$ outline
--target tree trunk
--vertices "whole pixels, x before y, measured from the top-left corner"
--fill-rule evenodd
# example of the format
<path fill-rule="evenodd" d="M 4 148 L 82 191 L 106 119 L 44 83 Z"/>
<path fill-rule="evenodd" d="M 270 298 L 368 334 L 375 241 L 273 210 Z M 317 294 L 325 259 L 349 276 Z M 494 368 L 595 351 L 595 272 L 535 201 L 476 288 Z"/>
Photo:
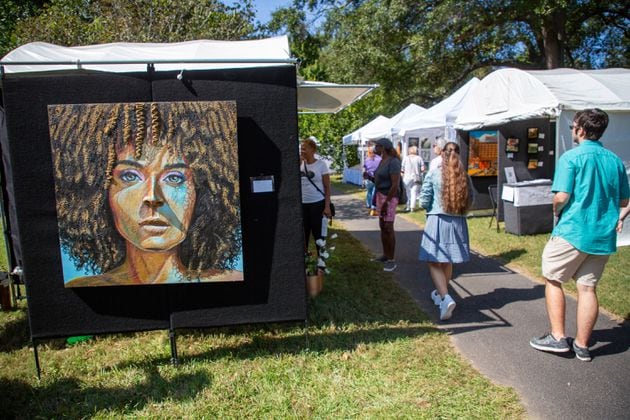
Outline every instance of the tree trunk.
<path fill-rule="evenodd" d="M 563 50 L 564 46 L 566 15 L 564 10 L 557 10 L 553 12 L 543 20 L 542 30 L 544 49 L 545 65 L 547 69 L 552 69 L 564 66 Z"/>

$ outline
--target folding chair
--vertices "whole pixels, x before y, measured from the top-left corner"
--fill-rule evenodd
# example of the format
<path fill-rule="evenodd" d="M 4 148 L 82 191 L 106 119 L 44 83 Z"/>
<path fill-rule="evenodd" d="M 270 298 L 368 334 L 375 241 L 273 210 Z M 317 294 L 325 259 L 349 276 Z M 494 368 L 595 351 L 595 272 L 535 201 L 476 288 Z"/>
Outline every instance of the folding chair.
<path fill-rule="evenodd" d="M 498 186 L 495 184 L 493 184 L 488 187 L 488 190 L 492 206 L 493 211 L 492 216 L 490 220 L 489 227 L 493 226 L 492 225 L 493 219 L 497 220 L 496 221 L 496 228 L 498 233 L 500 231 L 499 227 L 498 214 L 498 196 L 497 198 L 498 190 Z"/>

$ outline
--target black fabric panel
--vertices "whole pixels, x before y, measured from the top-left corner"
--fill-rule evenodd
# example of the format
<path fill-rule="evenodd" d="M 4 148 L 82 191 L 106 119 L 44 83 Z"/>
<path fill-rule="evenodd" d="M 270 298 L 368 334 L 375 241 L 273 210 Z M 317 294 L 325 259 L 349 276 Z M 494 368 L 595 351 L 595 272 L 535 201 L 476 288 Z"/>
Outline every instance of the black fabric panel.
<path fill-rule="evenodd" d="M 2 213 L 6 224 L 5 239 L 6 246 L 8 253 L 8 271 L 11 272 L 14 267 L 22 265 L 22 256 L 19 238 L 19 233 L 17 225 L 17 212 L 15 206 L 15 201 L 6 198 L 12 196 L 14 191 L 12 174 L 8 168 L 11 168 L 9 148 L 9 142 L 6 124 L 6 119 L 4 109 L 0 108 L 0 148 L 2 152 L 2 163 L 0 179 L 2 191 Z"/>
<path fill-rule="evenodd" d="M 205 72 L 184 72 L 184 82 L 176 79 L 177 72 L 153 74 L 118 74 L 82 73 L 34 76 L 7 76 L 2 82 L 7 134 L 3 140 L 3 158 L 13 191 L 8 190 L 8 202 L 15 207 L 15 247 L 22 250 L 32 336 L 36 338 L 158 329 L 214 326 L 258 322 L 304 320 L 306 313 L 297 136 L 295 69 L 291 65 L 275 68 Z M 51 154 L 46 106 L 50 104 L 132 102 L 224 99 L 237 101 L 238 137 L 245 281 L 232 283 L 80 288 L 64 288 L 59 245 Z M 251 194 L 250 176 L 274 175 L 275 189 L 274 193 Z"/>
<path fill-rule="evenodd" d="M 29 315 L 32 337 L 37 338 L 120 331 L 131 331 L 168 328 L 168 306 L 148 307 L 137 303 L 165 297 L 163 291 L 150 287 L 145 290 L 113 288 L 100 288 L 92 290 L 64 289 L 60 255 L 50 141 L 48 126 L 47 105 L 69 103 L 95 103 L 151 101 L 151 86 L 145 75 L 88 74 L 69 74 L 32 77 L 6 76 L 2 83 L 8 139 L 8 149 L 2 151 L 9 154 L 7 176 L 10 172 L 13 189 L 7 198 L 15 204 L 19 234 L 19 247 L 22 251 L 23 267 L 29 305 Z"/>
<path fill-rule="evenodd" d="M 176 78 L 178 72 L 159 72 L 153 84 L 153 101 L 232 100 L 237 103 L 241 206 L 245 281 L 240 283 L 201 284 L 192 292 L 190 288 L 178 287 L 173 296 L 175 306 L 172 316 L 173 328 L 202 327 L 257 322 L 303 320 L 306 316 L 305 292 L 297 127 L 296 69 L 292 66 L 251 69 L 202 71 L 185 71 L 181 81 Z M 273 193 L 252 194 L 250 178 L 262 175 L 274 177 L 275 189 Z"/>

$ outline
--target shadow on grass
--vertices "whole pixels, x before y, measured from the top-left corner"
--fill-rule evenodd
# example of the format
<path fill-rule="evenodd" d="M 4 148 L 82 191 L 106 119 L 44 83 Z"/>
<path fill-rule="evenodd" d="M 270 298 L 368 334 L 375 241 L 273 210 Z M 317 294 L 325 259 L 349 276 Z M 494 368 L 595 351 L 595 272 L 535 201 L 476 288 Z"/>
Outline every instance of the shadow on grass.
<path fill-rule="evenodd" d="M 321 352 L 350 351 L 355 350 L 358 345 L 365 344 L 384 343 L 404 339 L 414 338 L 430 333 L 440 334 L 436 327 L 424 326 L 374 327 L 367 325 L 352 331 L 343 331 L 327 332 L 309 327 L 308 335 L 301 327 L 287 326 L 288 336 L 278 336 L 267 334 L 260 334 L 251 336 L 248 342 L 227 346 L 221 346 L 205 352 L 189 355 L 179 352 L 179 363 L 184 364 L 208 360 L 233 359 L 248 360 L 281 354 L 286 355 L 297 355 L 307 352 Z M 115 370 L 126 369 L 132 367 L 140 367 L 146 370 L 156 365 L 161 365 L 170 363 L 168 356 L 139 363 L 123 363 L 116 365 Z M 216 331 L 208 331 L 205 339 L 210 340 Z M 195 336 L 202 335 L 198 331 Z M 179 336 L 184 339 L 184 335 Z"/>
<path fill-rule="evenodd" d="M 508 264 L 529 252 L 525 249 L 514 249 L 504 252 L 498 254 L 490 256 L 490 257 L 499 259 L 502 263 Z"/>
<path fill-rule="evenodd" d="M 201 391 L 211 384 L 211 378 L 205 373 L 179 374 L 171 379 L 164 379 L 160 374 L 156 365 L 152 362 L 144 365 L 146 380 L 138 385 L 121 387 L 85 387 L 82 382 L 74 378 L 64 378 L 47 385 L 35 387 L 25 381 L 0 379 L 0 403 L 3 418 L 32 418 L 43 415 L 47 418 L 65 417 L 76 418 L 88 418 L 102 410 L 140 410 L 150 402 L 169 399 L 183 401 L 195 399 Z"/>
<path fill-rule="evenodd" d="M 27 346 L 30 341 L 28 319 L 24 310 L 18 318 L 6 323 L 0 331 L 0 352 L 7 352 L 14 351 Z"/>
<path fill-rule="evenodd" d="M 306 351 L 319 352 L 352 351 L 360 344 L 384 343 L 401 339 L 407 339 L 417 337 L 429 333 L 438 333 L 437 328 L 427 327 L 403 327 L 399 328 L 389 327 L 381 328 L 365 328 L 349 332 L 325 332 L 319 331 L 309 332 L 308 337 L 304 334 L 287 337 L 255 336 L 250 343 L 218 348 L 198 355 L 184 357 L 184 360 L 190 361 L 211 359 L 212 360 L 228 357 L 233 358 L 246 359 L 277 354 L 291 354 L 296 355 Z"/>

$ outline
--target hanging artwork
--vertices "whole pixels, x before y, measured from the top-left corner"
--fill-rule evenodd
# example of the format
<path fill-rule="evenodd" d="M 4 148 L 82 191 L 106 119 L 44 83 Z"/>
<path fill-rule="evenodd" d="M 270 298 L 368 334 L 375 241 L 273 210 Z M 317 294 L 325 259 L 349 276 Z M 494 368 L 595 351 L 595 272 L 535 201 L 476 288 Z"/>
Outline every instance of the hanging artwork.
<path fill-rule="evenodd" d="M 533 128 L 528 128 L 527 133 L 528 140 L 529 139 L 538 139 L 539 135 L 539 131 L 537 127 L 536 129 L 535 127 Z"/>
<path fill-rule="evenodd" d="M 471 176 L 497 176 L 498 172 L 498 131 L 494 130 L 490 131 L 479 130 L 469 132 L 469 140 L 470 144 L 469 149 L 468 174 Z"/>
<path fill-rule="evenodd" d="M 235 102 L 154 102 L 141 103 L 50 105 L 48 111 L 54 170 L 56 202 L 65 287 L 191 283 L 243 280 L 236 112 Z"/>
<path fill-rule="evenodd" d="M 506 147 L 506 152 L 518 152 L 519 148 L 519 140 L 516 136 L 511 136 L 507 138 Z"/>

